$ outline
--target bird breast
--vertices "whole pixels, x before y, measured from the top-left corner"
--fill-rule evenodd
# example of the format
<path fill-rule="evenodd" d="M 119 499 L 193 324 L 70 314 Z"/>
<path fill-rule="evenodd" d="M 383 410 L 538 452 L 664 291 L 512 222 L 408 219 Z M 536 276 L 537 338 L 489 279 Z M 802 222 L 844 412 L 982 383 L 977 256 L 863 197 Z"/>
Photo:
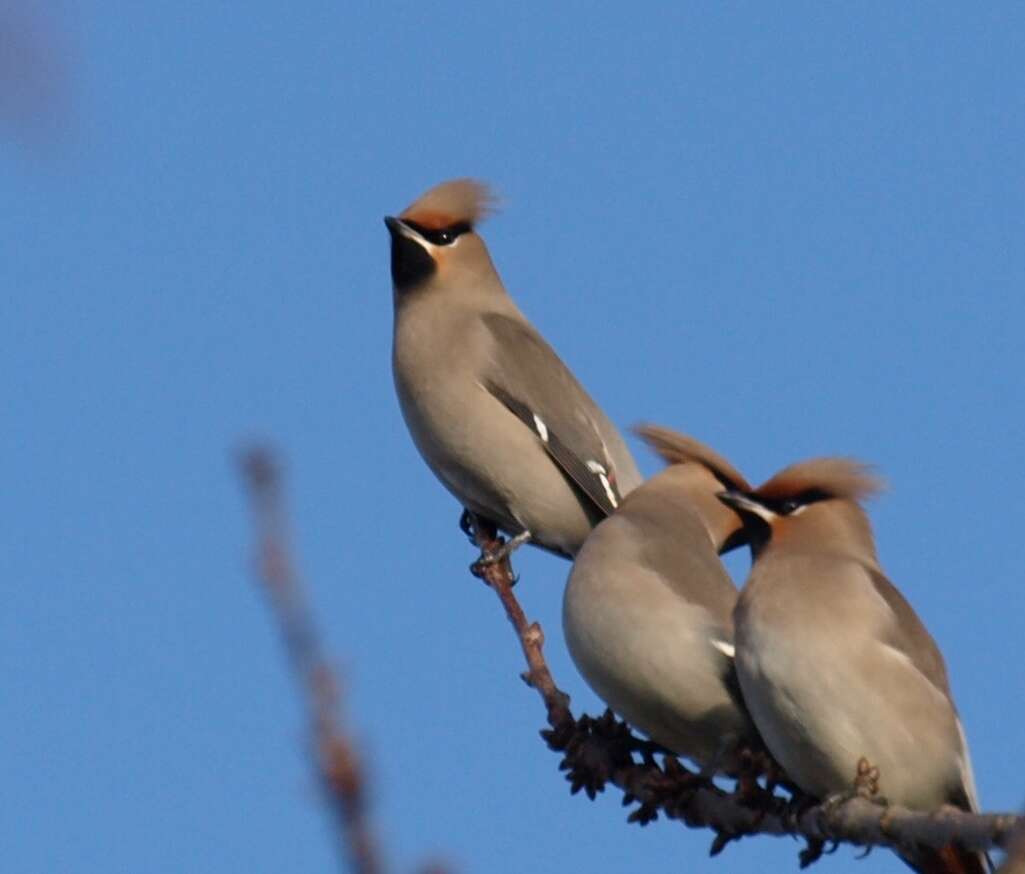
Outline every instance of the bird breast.
<path fill-rule="evenodd" d="M 629 531 L 631 523 L 617 514 L 599 524 L 578 555 L 564 594 L 563 624 L 570 655 L 592 689 L 623 718 L 661 744 L 704 765 L 713 759 L 728 735 L 739 735 L 747 724 L 725 686 L 724 677 L 730 669 L 728 658 L 716 643 L 728 643 L 722 624 L 704 607 L 689 602 L 663 580 L 658 571 L 646 565 Z"/>
<path fill-rule="evenodd" d="M 735 610 L 736 669 L 746 705 L 771 752 L 796 783 L 808 793 L 822 797 L 851 789 L 860 757 L 880 769 L 880 791 L 892 802 L 923 810 L 942 806 L 960 779 L 960 745 L 954 711 L 946 697 L 922 676 L 907 657 L 877 636 L 879 611 L 886 608 L 867 581 L 861 584 L 856 573 L 797 559 L 756 569 Z"/>

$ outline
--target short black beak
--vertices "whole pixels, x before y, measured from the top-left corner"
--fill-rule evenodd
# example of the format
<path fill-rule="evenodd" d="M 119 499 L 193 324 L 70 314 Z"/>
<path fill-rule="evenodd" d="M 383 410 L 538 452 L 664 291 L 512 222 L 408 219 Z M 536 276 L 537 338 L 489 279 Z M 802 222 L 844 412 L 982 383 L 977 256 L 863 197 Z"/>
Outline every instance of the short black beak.
<path fill-rule="evenodd" d="M 745 510 L 750 512 L 755 503 L 749 497 L 739 491 L 731 489 L 716 493 L 716 498 L 726 505 L 736 510 L 740 511 Z"/>
<path fill-rule="evenodd" d="M 391 216 L 384 216 L 384 222 L 388 230 L 393 236 L 401 233 L 402 224 L 401 221 Z"/>

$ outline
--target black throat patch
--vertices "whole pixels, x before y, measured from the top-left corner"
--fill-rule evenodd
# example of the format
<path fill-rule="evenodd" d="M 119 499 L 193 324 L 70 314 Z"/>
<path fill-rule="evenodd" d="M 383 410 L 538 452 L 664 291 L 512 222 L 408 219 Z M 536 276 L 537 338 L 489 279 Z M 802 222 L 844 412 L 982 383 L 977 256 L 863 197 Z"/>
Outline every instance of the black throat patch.
<path fill-rule="evenodd" d="M 397 292 L 404 293 L 411 290 L 425 281 L 435 272 L 437 265 L 427 250 L 417 241 L 398 233 L 393 233 L 391 240 L 391 270 L 393 282 Z"/>
<path fill-rule="evenodd" d="M 756 514 L 740 511 L 745 536 L 743 540 L 747 542 L 753 559 L 757 559 L 761 553 L 771 540 L 772 530 L 770 524 Z"/>

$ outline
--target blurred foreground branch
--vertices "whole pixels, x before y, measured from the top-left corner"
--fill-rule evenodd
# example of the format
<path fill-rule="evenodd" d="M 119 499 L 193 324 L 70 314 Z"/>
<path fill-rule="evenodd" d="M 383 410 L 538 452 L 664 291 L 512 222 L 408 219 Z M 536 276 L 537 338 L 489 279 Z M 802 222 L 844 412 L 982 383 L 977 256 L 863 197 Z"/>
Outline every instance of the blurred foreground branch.
<path fill-rule="evenodd" d="M 1007 845 L 1007 858 L 998 870 L 997 874 L 1025 874 L 1025 816 L 1014 831 Z"/>
<path fill-rule="evenodd" d="M 57 144 L 57 136 L 66 131 L 71 120 L 71 72 L 73 62 L 67 40 L 62 35 L 60 4 L 21 2 L 0 2 L 0 137 L 11 135 L 24 145 L 37 147 Z"/>
<path fill-rule="evenodd" d="M 258 571 L 263 590 L 269 599 L 283 639 L 290 667 L 304 695 L 309 722 L 314 762 L 323 792 L 339 827 L 342 851 L 352 871 L 362 874 L 380 874 L 380 859 L 367 816 L 365 784 L 359 759 L 351 741 L 342 730 L 339 717 L 340 697 L 338 680 L 325 657 L 290 554 L 278 465 L 272 454 L 265 449 L 253 449 L 242 455 L 241 468 L 254 512 L 258 535 Z"/>
<path fill-rule="evenodd" d="M 949 806 L 930 814 L 882 804 L 859 795 L 839 804 L 802 804 L 775 794 L 773 784 L 763 788 L 755 779 L 741 779 L 731 793 L 681 765 L 675 757 L 663 753 L 661 766 L 656 760 L 657 747 L 632 735 L 627 725 L 608 712 L 601 718 L 572 717 L 568 696 L 556 686 L 543 654 L 544 635 L 538 623 L 529 623 L 512 589 L 515 579 L 508 560 L 501 563 L 475 566 L 475 572 L 496 592 L 516 632 L 529 668 L 522 678 L 543 697 L 550 729 L 541 733 L 550 748 L 564 755 L 559 769 L 566 770 L 572 793 L 584 789 L 591 799 L 610 782 L 624 792 L 623 805 L 637 804 L 627 820 L 646 824 L 661 814 L 693 828 L 707 827 L 716 833 L 710 851 L 717 855 L 730 841 L 756 834 L 803 838 L 808 846 L 799 854 L 802 868 L 820 858 L 826 845 L 845 843 L 868 848 L 879 846 L 900 850 L 919 846 L 939 849 L 954 842 L 969 850 L 1007 848 L 1016 829 L 1025 829 L 1025 818 L 1007 814 L 969 814 Z M 503 543 L 493 528 L 478 518 L 472 518 L 472 534 L 478 546 L 487 553 Z"/>

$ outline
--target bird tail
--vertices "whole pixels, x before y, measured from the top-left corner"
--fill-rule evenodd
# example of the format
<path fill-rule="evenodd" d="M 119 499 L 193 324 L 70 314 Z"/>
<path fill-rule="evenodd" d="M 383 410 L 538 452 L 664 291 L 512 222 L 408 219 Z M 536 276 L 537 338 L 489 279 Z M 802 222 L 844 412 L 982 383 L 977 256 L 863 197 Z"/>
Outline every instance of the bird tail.
<path fill-rule="evenodd" d="M 986 853 L 966 850 L 950 845 L 940 850 L 924 849 L 909 853 L 901 853 L 901 859 L 919 874 L 990 874 L 994 866 Z"/>

